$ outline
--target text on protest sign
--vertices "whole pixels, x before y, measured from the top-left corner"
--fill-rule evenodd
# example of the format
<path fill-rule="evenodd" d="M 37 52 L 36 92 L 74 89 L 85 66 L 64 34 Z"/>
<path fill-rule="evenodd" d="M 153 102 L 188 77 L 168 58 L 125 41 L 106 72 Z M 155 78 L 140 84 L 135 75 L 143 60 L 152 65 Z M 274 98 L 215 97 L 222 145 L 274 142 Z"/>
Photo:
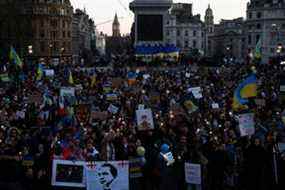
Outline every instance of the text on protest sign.
<path fill-rule="evenodd" d="M 199 164 L 185 163 L 185 179 L 188 184 L 201 184 L 202 179 L 201 172 L 201 165 Z"/>

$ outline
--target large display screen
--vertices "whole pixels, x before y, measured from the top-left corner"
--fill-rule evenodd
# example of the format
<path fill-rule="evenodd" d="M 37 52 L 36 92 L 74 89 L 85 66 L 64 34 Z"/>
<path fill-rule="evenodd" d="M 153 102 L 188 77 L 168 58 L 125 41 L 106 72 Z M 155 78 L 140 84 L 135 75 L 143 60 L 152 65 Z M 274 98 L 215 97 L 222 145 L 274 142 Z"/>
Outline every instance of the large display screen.
<path fill-rule="evenodd" d="M 138 15 L 137 20 L 137 29 L 138 41 L 162 41 L 163 39 L 163 16 L 161 15 Z"/>

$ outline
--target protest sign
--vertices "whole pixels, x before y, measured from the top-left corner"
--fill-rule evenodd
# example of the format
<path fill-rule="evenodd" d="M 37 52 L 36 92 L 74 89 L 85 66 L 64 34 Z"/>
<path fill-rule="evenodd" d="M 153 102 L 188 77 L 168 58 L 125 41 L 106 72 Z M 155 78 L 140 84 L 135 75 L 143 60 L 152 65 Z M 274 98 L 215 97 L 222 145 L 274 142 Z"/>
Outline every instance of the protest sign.
<path fill-rule="evenodd" d="M 52 185 L 55 186 L 74 187 L 82 187 L 82 188 L 86 187 L 86 182 L 85 175 L 86 177 L 85 170 L 85 162 L 80 161 L 76 161 L 58 160 L 53 160 L 52 177 Z"/>
<path fill-rule="evenodd" d="M 160 153 L 162 157 L 163 157 L 166 162 L 167 167 L 168 166 L 172 165 L 175 161 L 175 160 L 173 156 L 172 152 L 167 152 L 169 153 L 163 154 L 162 152 Z"/>
<path fill-rule="evenodd" d="M 107 102 L 108 101 L 116 101 L 118 97 L 118 95 L 114 93 L 110 93 L 106 95 Z"/>
<path fill-rule="evenodd" d="M 212 106 L 213 109 L 219 109 L 219 104 L 217 103 L 213 103 Z"/>
<path fill-rule="evenodd" d="M 189 184 L 197 184 L 197 185 L 201 184 L 202 179 L 201 172 L 201 166 L 200 164 L 186 163 L 185 164 L 185 181 Z"/>
<path fill-rule="evenodd" d="M 141 109 L 143 110 L 138 110 L 137 109 L 136 114 L 138 129 L 141 130 L 145 130 L 154 129 L 154 125 L 152 111 L 151 109 Z"/>
<path fill-rule="evenodd" d="M 110 105 L 108 108 L 108 111 L 113 114 L 116 114 L 119 110 L 119 108 L 111 104 Z"/>
<path fill-rule="evenodd" d="M 241 136 L 249 136 L 254 134 L 255 133 L 255 129 L 254 114 L 252 113 L 245 113 L 247 114 L 242 114 L 238 116 L 239 125 L 240 133 Z"/>
<path fill-rule="evenodd" d="M 92 119 L 99 120 L 106 120 L 108 117 L 108 112 L 104 111 L 105 112 L 96 111 L 92 111 L 91 116 Z"/>
<path fill-rule="evenodd" d="M 142 162 L 140 158 L 135 158 L 137 159 L 133 159 L 129 160 L 129 177 L 132 178 L 138 178 L 143 177 L 142 168 Z"/>
<path fill-rule="evenodd" d="M 113 161 L 111 162 L 98 162 L 88 163 L 86 164 L 87 190 L 128 190 L 129 188 L 129 162 L 127 161 Z"/>
<path fill-rule="evenodd" d="M 68 97 L 73 96 L 75 96 L 75 88 L 71 87 L 61 87 L 60 92 L 60 96 Z"/>
<path fill-rule="evenodd" d="M 203 97 L 202 92 L 202 91 L 201 87 L 195 87 L 193 88 L 189 88 L 188 90 L 189 94 L 191 92 L 196 99 L 201 99 Z"/>
<path fill-rule="evenodd" d="M 46 77 L 53 77 L 55 75 L 55 71 L 52 69 L 45 69 L 44 72 Z"/>

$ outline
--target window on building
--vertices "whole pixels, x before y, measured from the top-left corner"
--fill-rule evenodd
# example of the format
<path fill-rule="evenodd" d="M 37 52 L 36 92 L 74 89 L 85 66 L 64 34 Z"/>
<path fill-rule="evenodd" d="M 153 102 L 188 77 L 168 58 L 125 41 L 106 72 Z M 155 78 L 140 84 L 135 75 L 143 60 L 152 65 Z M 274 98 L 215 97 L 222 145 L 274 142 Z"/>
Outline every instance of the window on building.
<path fill-rule="evenodd" d="M 186 40 L 184 43 L 184 47 L 187 48 L 189 47 L 189 42 Z"/>
<path fill-rule="evenodd" d="M 40 27 L 44 27 L 44 20 L 41 20 L 40 23 Z"/>
<path fill-rule="evenodd" d="M 260 38 L 260 35 L 256 35 L 256 42 L 257 44 Z"/>
<path fill-rule="evenodd" d="M 196 48 L 197 47 L 197 43 L 196 40 L 193 40 L 193 48 Z"/>
<path fill-rule="evenodd" d="M 167 37 L 168 36 L 170 35 L 170 31 L 168 29 L 166 32 Z"/>
<path fill-rule="evenodd" d="M 177 36 L 180 36 L 180 30 L 177 30 Z"/>
<path fill-rule="evenodd" d="M 194 38 L 195 37 L 197 32 L 194 30 L 193 33 Z"/>
<path fill-rule="evenodd" d="M 178 40 L 176 44 L 178 46 L 176 47 L 181 47 L 181 42 Z"/>
<path fill-rule="evenodd" d="M 40 37 L 43 38 L 45 37 L 45 32 L 46 31 L 42 30 L 40 32 Z"/>
<path fill-rule="evenodd" d="M 261 24 L 259 22 L 256 26 L 256 29 L 261 29 Z"/>
<path fill-rule="evenodd" d="M 62 37 L 65 38 L 66 36 L 66 32 L 64 30 L 62 33 Z"/>
<path fill-rule="evenodd" d="M 260 12 L 257 13 L 257 18 L 261 18 L 262 17 L 262 13 Z"/>
<path fill-rule="evenodd" d="M 252 43 L 252 39 L 250 34 L 248 37 L 248 44 L 250 45 Z"/>
<path fill-rule="evenodd" d="M 185 36 L 188 36 L 189 34 L 188 30 L 185 30 Z"/>
<path fill-rule="evenodd" d="M 40 42 L 40 50 L 41 52 L 45 52 L 45 43 L 44 42 Z"/>
<path fill-rule="evenodd" d="M 248 13 L 250 14 L 248 16 L 250 20 L 252 17 L 252 13 Z"/>

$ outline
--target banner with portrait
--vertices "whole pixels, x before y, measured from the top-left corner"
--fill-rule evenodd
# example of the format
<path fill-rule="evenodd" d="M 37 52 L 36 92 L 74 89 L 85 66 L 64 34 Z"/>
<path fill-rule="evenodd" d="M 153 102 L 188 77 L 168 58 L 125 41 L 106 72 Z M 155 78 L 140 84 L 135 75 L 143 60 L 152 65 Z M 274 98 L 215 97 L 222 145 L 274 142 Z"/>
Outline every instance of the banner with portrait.
<path fill-rule="evenodd" d="M 78 187 L 82 188 L 86 187 L 86 180 L 85 175 L 86 177 L 85 170 L 85 162 L 79 161 L 56 160 L 53 160 L 52 177 L 52 182 L 51 182 L 53 186 L 73 187 Z"/>
<path fill-rule="evenodd" d="M 147 130 L 154 129 L 154 123 L 153 119 L 152 110 L 150 109 L 139 109 L 141 110 L 136 110 L 136 114 L 138 130 Z"/>
<path fill-rule="evenodd" d="M 245 136 L 249 136 L 254 134 L 255 133 L 255 129 L 254 114 L 252 113 L 248 113 L 244 114 L 238 115 L 238 119 L 239 123 L 240 134 L 242 137 Z"/>
<path fill-rule="evenodd" d="M 88 163 L 86 164 L 87 190 L 128 190 L 129 188 L 129 162 L 127 161 L 113 161 L 111 162 L 96 162 Z"/>

